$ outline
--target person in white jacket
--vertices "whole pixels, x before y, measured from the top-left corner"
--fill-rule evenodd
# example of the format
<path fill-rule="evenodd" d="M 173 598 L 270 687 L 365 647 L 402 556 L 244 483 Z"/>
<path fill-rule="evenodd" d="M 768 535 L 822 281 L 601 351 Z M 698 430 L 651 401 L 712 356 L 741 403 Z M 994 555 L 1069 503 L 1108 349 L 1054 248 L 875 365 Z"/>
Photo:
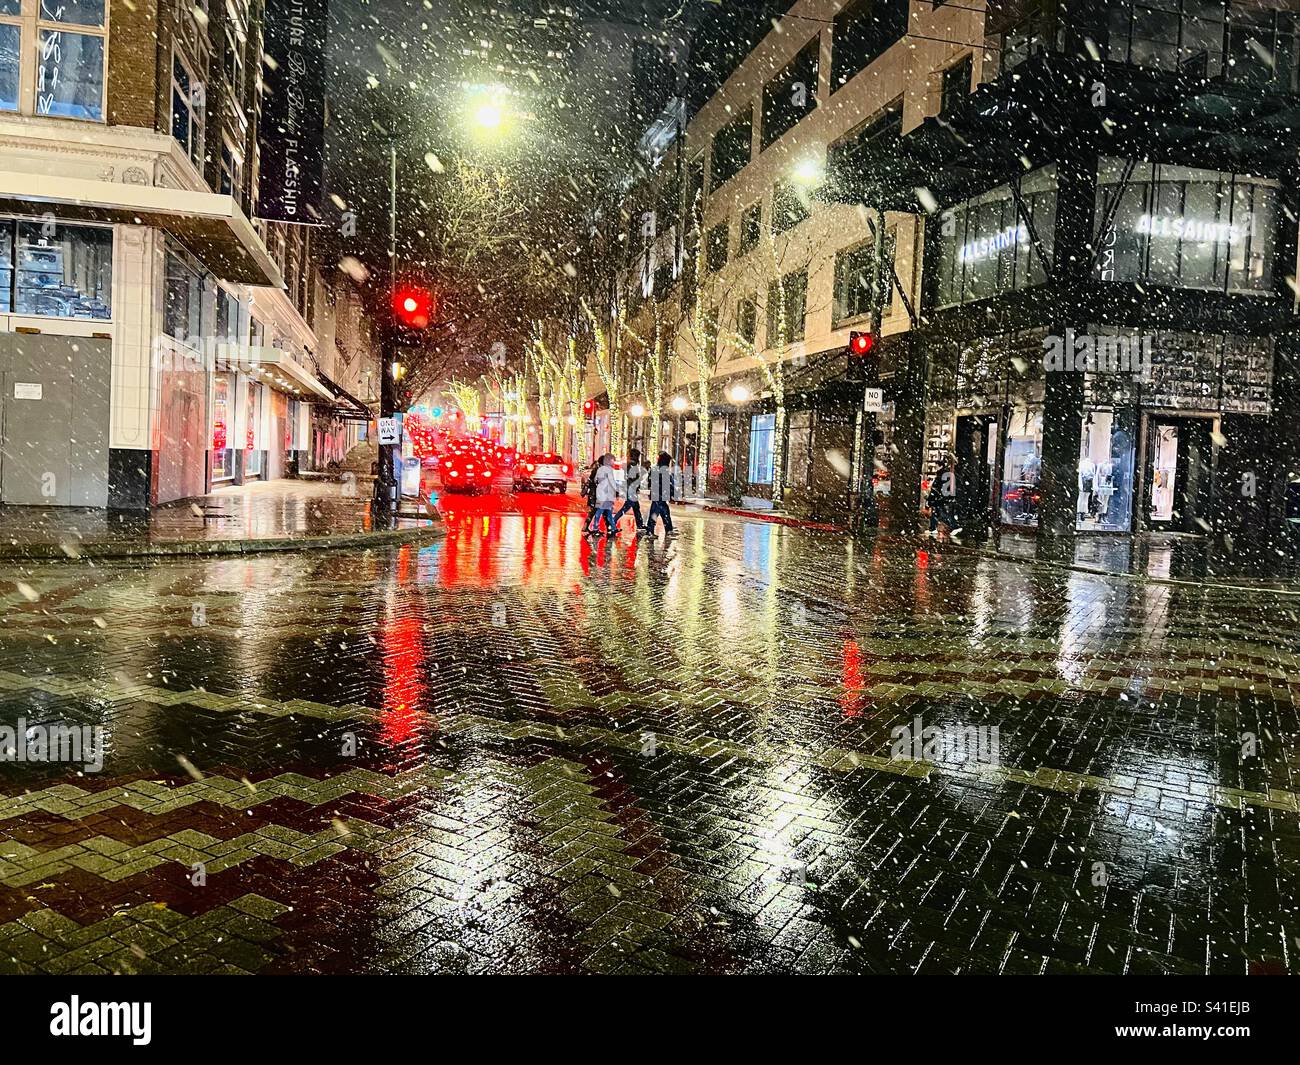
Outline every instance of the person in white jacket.
<path fill-rule="evenodd" d="M 613 534 L 617 531 L 613 516 L 613 505 L 617 497 L 617 478 L 613 468 L 614 456 L 606 453 L 600 461 L 600 466 L 595 475 L 596 497 L 596 509 L 587 532 L 591 535 L 599 535 L 598 530 L 603 516 L 606 522 L 606 534 Z"/>
<path fill-rule="evenodd" d="M 629 453 L 625 476 L 625 500 L 622 506 L 614 515 L 615 527 L 627 511 L 632 510 L 638 532 L 645 527 L 639 502 L 639 494 L 647 481 L 649 472 L 648 467 L 642 465 L 641 455 L 638 449 L 632 448 Z"/>

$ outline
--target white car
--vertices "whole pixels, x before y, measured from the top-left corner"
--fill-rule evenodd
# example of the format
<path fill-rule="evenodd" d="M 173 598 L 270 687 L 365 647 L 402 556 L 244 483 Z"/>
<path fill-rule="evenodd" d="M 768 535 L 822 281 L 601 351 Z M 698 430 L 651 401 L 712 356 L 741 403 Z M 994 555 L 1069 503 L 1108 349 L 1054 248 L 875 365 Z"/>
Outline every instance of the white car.
<path fill-rule="evenodd" d="M 562 493 L 567 491 L 568 480 L 572 473 L 572 467 L 558 455 L 546 453 L 521 454 L 513 467 L 513 491 L 554 491 Z"/>

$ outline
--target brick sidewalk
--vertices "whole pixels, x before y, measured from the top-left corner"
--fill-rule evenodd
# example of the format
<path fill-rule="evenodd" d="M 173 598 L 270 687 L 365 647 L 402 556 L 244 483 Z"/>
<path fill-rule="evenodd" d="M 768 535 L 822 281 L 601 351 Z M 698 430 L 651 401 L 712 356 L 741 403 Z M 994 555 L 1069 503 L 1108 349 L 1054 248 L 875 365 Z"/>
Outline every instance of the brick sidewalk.
<path fill-rule="evenodd" d="M 399 518 L 393 528 L 377 528 L 370 515 L 370 486 L 367 481 L 348 484 L 280 480 L 219 488 L 203 498 L 169 504 L 141 514 L 82 508 L 0 507 L 0 558 L 91 558 L 159 555 L 241 553 L 312 546 L 323 547 L 351 546 L 407 539 L 435 526 L 437 519 Z"/>

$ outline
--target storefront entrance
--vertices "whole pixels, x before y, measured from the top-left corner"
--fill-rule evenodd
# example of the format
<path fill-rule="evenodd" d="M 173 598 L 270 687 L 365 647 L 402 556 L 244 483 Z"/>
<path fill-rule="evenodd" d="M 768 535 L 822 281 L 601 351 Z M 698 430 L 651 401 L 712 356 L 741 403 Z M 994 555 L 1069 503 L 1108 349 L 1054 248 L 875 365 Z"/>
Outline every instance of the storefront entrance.
<path fill-rule="evenodd" d="M 1197 519 L 1208 520 L 1208 493 L 1212 460 L 1211 420 L 1151 415 L 1147 417 L 1144 518 L 1147 527 L 1153 530 L 1192 533 L 1203 533 L 1205 529 Z"/>
<path fill-rule="evenodd" d="M 978 538 L 988 534 L 994 501 L 993 490 L 997 452 L 997 417 L 991 414 L 958 415 L 954 448 L 957 465 L 957 486 L 958 520 L 965 537 Z"/>

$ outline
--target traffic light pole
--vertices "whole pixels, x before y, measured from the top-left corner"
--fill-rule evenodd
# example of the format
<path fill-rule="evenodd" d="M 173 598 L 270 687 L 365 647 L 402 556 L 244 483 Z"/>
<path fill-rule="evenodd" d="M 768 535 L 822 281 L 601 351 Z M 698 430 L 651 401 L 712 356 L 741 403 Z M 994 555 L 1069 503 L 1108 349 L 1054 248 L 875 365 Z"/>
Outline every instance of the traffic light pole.
<path fill-rule="evenodd" d="M 879 512 L 874 489 L 875 457 L 876 413 L 869 409 L 868 398 L 879 385 L 880 336 L 883 318 L 884 300 L 881 294 L 884 289 L 885 269 L 885 221 L 882 203 L 878 199 L 875 209 L 874 243 L 875 247 L 873 301 L 871 327 L 873 347 L 864 367 L 864 390 L 862 400 L 862 444 L 860 468 L 861 484 L 859 514 L 859 532 L 865 535 L 875 533 L 879 528 Z"/>
<path fill-rule="evenodd" d="M 397 356 L 397 329 L 392 317 L 394 313 L 393 304 L 396 293 L 396 216 L 397 186 L 396 147 L 395 142 L 390 147 L 389 278 L 390 285 L 389 304 L 390 326 L 383 331 L 381 353 L 380 419 L 392 419 L 397 412 L 397 381 L 395 375 Z M 378 516 L 390 517 L 396 514 L 399 502 L 396 456 L 399 444 L 384 444 L 381 439 L 378 445 L 378 465 L 374 493 L 374 508 Z"/>

